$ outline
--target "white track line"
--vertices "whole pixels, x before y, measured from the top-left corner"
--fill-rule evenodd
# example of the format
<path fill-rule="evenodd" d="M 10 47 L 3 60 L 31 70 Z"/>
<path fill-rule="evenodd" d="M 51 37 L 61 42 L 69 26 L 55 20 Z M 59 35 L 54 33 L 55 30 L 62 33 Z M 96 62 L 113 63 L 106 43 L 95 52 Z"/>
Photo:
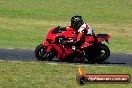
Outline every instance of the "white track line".
<path fill-rule="evenodd" d="M 16 48 L 6 48 L 10 50 L 11 50 Z"/>
<path fill-rule="evenodd" d="M 132 53 L 126 53 L 124 54 L 132 55 Z"/>

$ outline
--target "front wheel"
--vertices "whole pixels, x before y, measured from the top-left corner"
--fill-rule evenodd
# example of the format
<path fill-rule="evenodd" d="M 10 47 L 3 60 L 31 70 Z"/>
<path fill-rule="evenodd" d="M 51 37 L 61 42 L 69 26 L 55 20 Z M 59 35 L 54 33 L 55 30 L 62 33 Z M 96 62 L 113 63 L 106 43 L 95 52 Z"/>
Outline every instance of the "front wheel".
<path fill-rule="evenodd" d="M 35 50 L 35 56 L 38 60 L 39 61 L 43 61 L 45 58 L 46 47 L 41 44 L 37 46 Z"/>
<path fill-rule="evenodd" d="M 56 55 L 55 51 L 51 50 L 50 52 L 46 53 L 46 50 L 47 48 L 41 44 L 37 46 L 35 50 L 35 57 L 39 60 L 37 61 L 41 61 L 48 60 L 48 61 L 53 59 Z"/>

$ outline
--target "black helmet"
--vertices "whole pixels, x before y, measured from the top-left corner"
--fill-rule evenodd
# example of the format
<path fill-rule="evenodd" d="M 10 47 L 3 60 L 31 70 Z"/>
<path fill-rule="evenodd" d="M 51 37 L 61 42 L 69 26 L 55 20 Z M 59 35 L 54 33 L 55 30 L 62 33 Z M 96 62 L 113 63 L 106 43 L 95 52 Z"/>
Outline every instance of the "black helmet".
<path fill-rule="evenodd" d="M 82 27 L 80 26 L 84 23 L 82 17 L 83 16 L 80 16 L 76 15 L 78 16 L 73 16 L 71 19 L 71 27 L 75 29 L 76 30 L 80 27 Z"/>

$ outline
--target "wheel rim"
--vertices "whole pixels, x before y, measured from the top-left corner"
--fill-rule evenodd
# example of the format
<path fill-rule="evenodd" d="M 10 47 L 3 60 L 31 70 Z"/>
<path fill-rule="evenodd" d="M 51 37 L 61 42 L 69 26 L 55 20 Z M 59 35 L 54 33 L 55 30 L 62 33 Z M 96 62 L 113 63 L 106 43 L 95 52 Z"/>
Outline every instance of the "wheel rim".
<path fill-rule="evenodd" d="M 97 58 L 97 62 L 99 63 L 103 63 L 107 60 L 109 56 L 108 57 L 108 52 L 106 50 L 102 49 L 100 52 L 99 56 Z"/>
<path fill-rule="evenodd" d="M 105 50 L 101 50 L 100 55 L 100 57 L 101 59 L 106 58 L 106 54 Z"/>
<path fill-rule="evenodd" d="M 46 56 L 45 51 L 46 53 L 45 48 L 44 46 L 43 49 L 42 47 L 38 53 L 39 56 L 43 58 Z"/>

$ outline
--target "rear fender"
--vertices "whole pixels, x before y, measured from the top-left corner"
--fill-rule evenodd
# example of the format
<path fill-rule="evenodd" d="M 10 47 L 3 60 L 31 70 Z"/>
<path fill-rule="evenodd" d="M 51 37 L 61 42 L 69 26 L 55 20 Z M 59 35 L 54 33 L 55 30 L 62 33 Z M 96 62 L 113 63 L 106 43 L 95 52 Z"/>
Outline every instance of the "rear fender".
<path fill-rule="evenodd" d="M 108 41 L 110 38 L 110 34 L 98 34 L 96 35 L 97 39 L 98 42 L 107 41 L 105 42 L 110 43 Z"/>

